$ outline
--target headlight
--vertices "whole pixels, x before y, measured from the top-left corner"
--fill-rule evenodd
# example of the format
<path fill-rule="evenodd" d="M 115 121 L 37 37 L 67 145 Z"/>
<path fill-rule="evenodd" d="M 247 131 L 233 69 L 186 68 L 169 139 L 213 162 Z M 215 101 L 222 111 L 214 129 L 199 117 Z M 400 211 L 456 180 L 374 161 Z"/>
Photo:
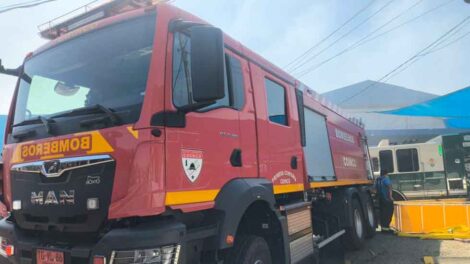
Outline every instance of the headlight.
<path fill-rule="evenodd" d="M 143 249 L 124 251 L 113 251 L 110 260 L 110 264 L 177 264 L 179 256 L 180 250 L 180 245 L 173 245 L 171 246 L 166 246 L 158 248 L 148 249 Z"/>

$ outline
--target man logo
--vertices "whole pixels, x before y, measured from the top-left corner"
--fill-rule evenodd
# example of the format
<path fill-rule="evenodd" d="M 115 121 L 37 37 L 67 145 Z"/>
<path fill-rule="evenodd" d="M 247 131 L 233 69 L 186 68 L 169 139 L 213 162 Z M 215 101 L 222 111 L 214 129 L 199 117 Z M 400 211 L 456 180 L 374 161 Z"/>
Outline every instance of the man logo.
<path fill-rule="evenodd" d="M 57 195 L 55 191 L 47 191 L 31 192 L 31 204 L 36 205 L 74 205 L 75 203 L 75 191 L 73 190 L 66 191 L 64 190 L 60 190 Z"/>
<path fill-rule="evenodd" d="M 43 173 L 46 177 L 50 175 L 55 175 L 59 173 L 61 168 L 61 164 L 59 160 L 52 160 L 54 161 L 50 161 L 44 162 L 43 167 L 42 169 Z"/>

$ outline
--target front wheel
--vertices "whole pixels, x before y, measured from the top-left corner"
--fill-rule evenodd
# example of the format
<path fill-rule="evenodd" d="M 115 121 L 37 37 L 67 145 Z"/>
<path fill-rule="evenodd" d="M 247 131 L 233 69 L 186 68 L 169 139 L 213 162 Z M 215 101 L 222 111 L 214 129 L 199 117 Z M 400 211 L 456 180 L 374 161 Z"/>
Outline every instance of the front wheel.
<path fill-rule="evenodd" d="M 272 264 L 270 251 L 267 243 L 262 237 L 254 236 L 242 236 L 237 237 L 234 248 L 232 248 L 231 252 L 227 257 L 224 263 L 233 264 Z"/>

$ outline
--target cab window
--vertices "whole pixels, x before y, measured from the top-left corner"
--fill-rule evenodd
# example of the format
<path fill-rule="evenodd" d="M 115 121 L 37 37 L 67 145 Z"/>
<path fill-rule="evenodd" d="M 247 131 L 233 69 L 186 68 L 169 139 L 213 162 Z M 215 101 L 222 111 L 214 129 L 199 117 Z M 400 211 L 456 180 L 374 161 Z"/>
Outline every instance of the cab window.
<path fill-rule="evenodd" d="M 388 173 L 390 173 L 394 172 L 393 155 L 393 152 L 390 150 L 384 150 L 379 152 L 379 156 L 380 166 L 381 169 L 385 169 Z"/>
<path fill-rule="evenodd" d="M 419 165 L 418 152 L 416 148 L 411 148 L 409 149 L 402 149 L 396 150 L 397 164 L 399 173 L 400 172 L 412 172 L 419 171 Z"/>
<path fill-rule="evenodd" d="M 285 88 L 279 84 L 271 80 L 266 78 L 265 81 L 265 85 L 267 97 L 268 115 L 269 119 L 271 122 L 286 126 L 288 125 L 287 117 L 286 104 L 286 97 Z"/>

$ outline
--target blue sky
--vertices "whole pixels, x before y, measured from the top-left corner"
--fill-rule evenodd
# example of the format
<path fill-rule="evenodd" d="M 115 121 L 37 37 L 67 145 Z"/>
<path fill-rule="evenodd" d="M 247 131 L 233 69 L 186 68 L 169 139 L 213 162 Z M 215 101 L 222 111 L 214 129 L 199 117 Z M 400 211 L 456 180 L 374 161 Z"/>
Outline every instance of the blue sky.
<path fill-rule="evenodd" d="M 370 0 L 294 0 L 290 1 L 274 0 L 175 0 L 174 4 L 192 13 L 221 28 L 233 37 L 279 66 L 285 65 L 335 29 L 360 9 L 368 4 Z M 470 13 L 470 5 L 461 0 L 455 0 L 446 6 L 391 33 L 370 42 L 335 59 L 300 79 L 319 92 L 324 92 L 368 79 L 376 80 L 429 44 L 460 21 Z M 391 83 L 422 91 L 438 94 L 443 94 L 470 86 L 470 35 L 453 45 L 422 58 L 402 73 L 388 81 Z M 34 50 L 46 41 L 38 36 L 37 25 L 42 23 L 89 2 L 89 0 L 60 0 L 33 8 L 17 10 L 0 14 L 0 57 L 8 68 L 19 65 L 27 53 Z M 315 65 L 349 46 L 406 9 L 416 4 L 414 8 L 410 10 L 383 30 L 390 28 L 448 0 L 395 0 L 378 15 L 368 21 L 343 40 L 320 55 L 309 65 Z M 0 76 L 0 115 L 7 112 L 15 81 L 13 77 Z M 388 2 L 390 0 L 375 0 L 373 4 L 359 17 L 337 34 L 332 40 L 342 35 Z M 17 0 L 2 0 L 0 7 L 21 2 Z M 456 36 L 470 31 L 470 24 L 468 22 Z M 320 50 L 330 43 L 325 43 Z"/>

